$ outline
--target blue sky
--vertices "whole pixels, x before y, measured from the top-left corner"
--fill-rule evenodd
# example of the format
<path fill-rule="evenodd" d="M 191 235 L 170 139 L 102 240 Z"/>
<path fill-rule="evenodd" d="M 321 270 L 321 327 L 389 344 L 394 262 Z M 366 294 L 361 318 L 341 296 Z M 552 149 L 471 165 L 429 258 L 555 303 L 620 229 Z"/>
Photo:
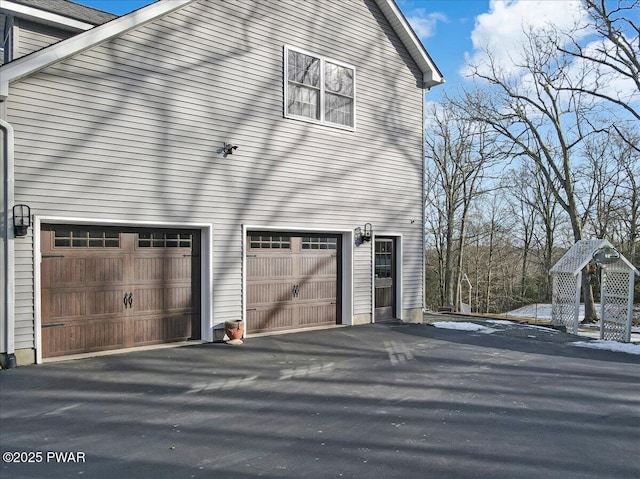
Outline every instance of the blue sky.
<path fill-rule="evenodd" d="M 436 100 L 444 89 L 454 88 L 460 81 L 459 71 L 464 62 L 465 52 L 472 52 L 471 34 L 475 23 L 475 16 L 489 11 L 489 0 L 396 0 L 399 7 L 410 22 L 446 79 L 446 86 L 441 86 L 433 90 L 428 96 L 429 100 Z M 151 0 L 75 0 L 73 1 L 116 14 L 121 15 L 151 3 Z"/>

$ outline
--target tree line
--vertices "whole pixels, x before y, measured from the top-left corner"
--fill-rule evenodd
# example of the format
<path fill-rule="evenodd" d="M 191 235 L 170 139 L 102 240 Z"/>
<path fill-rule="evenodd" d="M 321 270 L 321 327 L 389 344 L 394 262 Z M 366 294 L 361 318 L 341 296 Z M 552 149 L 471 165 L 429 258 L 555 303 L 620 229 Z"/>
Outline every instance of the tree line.
<path fill-rule="evenodd" d="M 503 312 L 524 304 L 551 301 L 550 268 L 576 240 L 597 238 L 608 240 L 636 266 L 640 265 L 640 241 L 638 225 L 640 209 L 640 0 L 581 0 L 587 18 L 566 29 L 550 24 L 542 28 L 522 26 L 525 41 L 514 47 L 507 66 L 487 45 L 481 60 L 466 66 L 474 86 L 445 95 L 441 103 L 428 105 L 426 116 L 426 145 L 425 210 L 427 305 L 433 308 L 470 302 L 474 312 Z M 587 322 L 596 320 L 595 306 L 599 289 L 597 272 L 590 268 L 583 273 L 583 297 Z M 636 302 L 640 301 L 640 285 L 636 285 Z"/>

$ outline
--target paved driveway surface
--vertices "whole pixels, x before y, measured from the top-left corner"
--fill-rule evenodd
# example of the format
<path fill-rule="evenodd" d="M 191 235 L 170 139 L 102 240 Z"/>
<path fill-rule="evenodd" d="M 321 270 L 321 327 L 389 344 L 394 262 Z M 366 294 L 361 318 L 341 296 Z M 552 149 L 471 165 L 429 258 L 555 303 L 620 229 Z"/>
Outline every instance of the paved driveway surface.
<path fill-rule="evenodd" d="M 363 478 L 640 478 L 640 356 L 574 347 L 562 341 L 510 334 L 488 334 L 438 329 L 431 326 L 390 323 L 249 339 L 241 346 L 213 344 L 138 352 L 0 371 L 0 447 L 3 453 L 0 475 L 4 478 Z M 25 464 L 7 463 L 7 452 L 29 452 L 19 458 L 37 461 Z"/>

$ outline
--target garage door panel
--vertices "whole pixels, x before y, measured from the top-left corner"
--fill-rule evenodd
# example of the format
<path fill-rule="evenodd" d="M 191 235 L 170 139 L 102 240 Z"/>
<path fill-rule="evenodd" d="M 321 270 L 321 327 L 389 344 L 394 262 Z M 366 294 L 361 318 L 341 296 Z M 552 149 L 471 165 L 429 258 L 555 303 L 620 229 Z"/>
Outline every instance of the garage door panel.
<path fill-rule="evenodd" d="M 299 259 L 300 263 L 300 277 L 311 277 L 326 276 L 335 277 L 337 274 L 337 263 L 335 255 L 327 256 L 312 255 L 314 256 L 304 256 Z"/>
<path fill-rule="evenodd" d="M 136 319 L 134 323 L 134 337 L 135 345 L 139 345 L 159 343 L 170 341 L 186 340 L 193 335 L 191 330 L 192 320 L 191 315 L 178 315 L 176 316 L 165 316 L 160 318 L 154 317 Z"/>
<path fill-rule="evenodd" d="M 86 346 L 85 333 L 86 329 L 84 325 L 68 325 L 66 326 L 61 326 L 47 327 L 42 329 L 43 349 L 43 356 L 47 357 L 78 353 L 86 351 Z"/>
<path fill-rule="evenodd" d="M 81 284 L 86 284 L 86 261 L 83 259 L 72 259 L 47 257 L 43 257 L 41 268 L 42 274 L 42 287 L 47 288 L 53 285 L 59 286 L 63 286 Z"/>
<path fill-rule="evenodd" d="M 335 279 L 330 280 L 318 280 L 303 282 L 300 284 L 298 298 L 302 301 L 329 300 L 336 300 L 336 291 L 337 283 Z"/>
<path fill-rule="evenodd" d="M 67 318 L 80 317 L 86 314 L 86 292 L 64 291 L 60 292 L 48 292 L 43 295 L 42 307 L 47 313 L 43 320 L 43 324 L 56 321 L 61 318 Z"/>
<path fill-rule="evenodd" d="M 133 291 L 133 302 L 135 310 L 141 312 L 165 312 L 169 313 L 178 310 L 191 309 L 192 301 L 192 290 L 190 284 L 189 286 L 170 288 L 138 288 Z"/>
<path fill-rule="evenodd" d="M 89 321 L 86 326 L 85 339 L 85 349 L 89 351 L 93 351 L 111 349 L 120 347 L 124 347 L 125 341 L 124 326 L 122 321 L 103 321 L 94 319 Z"/>
<path fill-rule="evenodd" d="M 192 276 L 191 255 L 186 252 L 182 253 L 174 250 L 166 251 L 167 255 L 178 255 L 178 257 L 154 258 L 135 258 L 135 281 L 139 282 L 150 281 L 179 280 L 190 281 Z"/>
<path fill-rule="evenodd" d="M 86 270 L 85 276 L 87 283 L 97 283 L 101 284 L 122 283 L 124 276 L 124 262 L 123 258 L 89 258 L 85 260 Z"/>
<path fill-rule="evenodd" d="M 253 306 L 258 306 L 276 302 L 282 303 L 294 300 L 293 299 L 293 285 L 290 281 L 282 282 L 276 280 L 273 282 L 267 282 L 251 283 L 247 285 L 247 302 Z"/>
<path fill-rule="evenodd" d="M 247 333 L 253 333 L 289 329 L 295 328 L 294 317 L 295 307 L 284 305 L 277 308 L 266 307 L 260 308 L 256 308 L 247 311 Z"/>
<path fill-rule="evenodd" d="M 200 240 L 197 232 L 181 232 L 141 230 L 137 231 L 109 228 L 107 232 L 89 228 L 79 230 L 61 227 L 59 240 L 56 226 L 44 226 L 41 234 L 42 268 L 42 320 L 43 356 L 47 357 L 181 340 L 200 336 L 199 296 L 200 280 L 198 258 L 193 254 L 192 247 L 198 249 Z M 141 238 L 143 233 L 147 238 L 144 242 Z"/>
<path fill-rule="evenodd" d="M 86 315 L 121 314 L 124 309 L 124 305 L 123 301 L 124 293 L 121 288 L 111 290 L 89 291 L 84 295 L 87 300 Z"/>
<path fill-rule="evenodd" d="M 248 277 L 258 280 L 267 278 L 271 279 L 286 278 L 290 278 L 293 274 L 293 258 L 289 257 L 281 257 L 273 255 L 270 255 L 258 257 L 255 255 L 249 255 L 247 258 L 247 271 Z"/>
<path fill-rule="evenodd" d="M 246 259 L 247 269 L 246 293 L 247 297 L 247 333 L 300 328 L 322 325 L 336 324 L 338 320 L 338 268 L 339 240 L 337 235 L 317 235 L 307 236 L 276 233 L 249 233 L 247 242 L 249 249 Z"/>
<path fill-rule="evenodd" d="M 301 305 L 299 309 L 299 316 L 298 322 L 299 326 L 315 326 L 336 324 L 336 304 L 327 303 L 325 304 Z"/>

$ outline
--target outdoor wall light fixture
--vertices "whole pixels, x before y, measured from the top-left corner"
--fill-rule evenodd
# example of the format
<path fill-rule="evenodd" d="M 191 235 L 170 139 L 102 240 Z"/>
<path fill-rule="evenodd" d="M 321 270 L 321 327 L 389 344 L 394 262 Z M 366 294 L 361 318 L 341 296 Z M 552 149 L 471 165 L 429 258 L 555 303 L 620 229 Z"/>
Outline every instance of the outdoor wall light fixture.
<path fill-rule="evenodd" d="M 357 227 L 355 229 L 355 238 L 357 245 L 365 242 L 371 241 L 372 235 L 372 228 L 371 223 L 366 223 L 363 228 Z"/>
<path fill-rule="evenodd" d="M 225 142 L 223 145 L 222 151 L 223 153 L 223 157 L 233 154 L 233 150 L 239 149 L 237 145 L 235 145 L 229 144 Z"/>
<path fill-rule="evenodd" d="M 30 206 L 23 204 L 18 204 L 13 206 L 13 221 L 15 236 L 24 236 L 28 233 L 28 229 L 31 225 L 31 221 Z"/>

